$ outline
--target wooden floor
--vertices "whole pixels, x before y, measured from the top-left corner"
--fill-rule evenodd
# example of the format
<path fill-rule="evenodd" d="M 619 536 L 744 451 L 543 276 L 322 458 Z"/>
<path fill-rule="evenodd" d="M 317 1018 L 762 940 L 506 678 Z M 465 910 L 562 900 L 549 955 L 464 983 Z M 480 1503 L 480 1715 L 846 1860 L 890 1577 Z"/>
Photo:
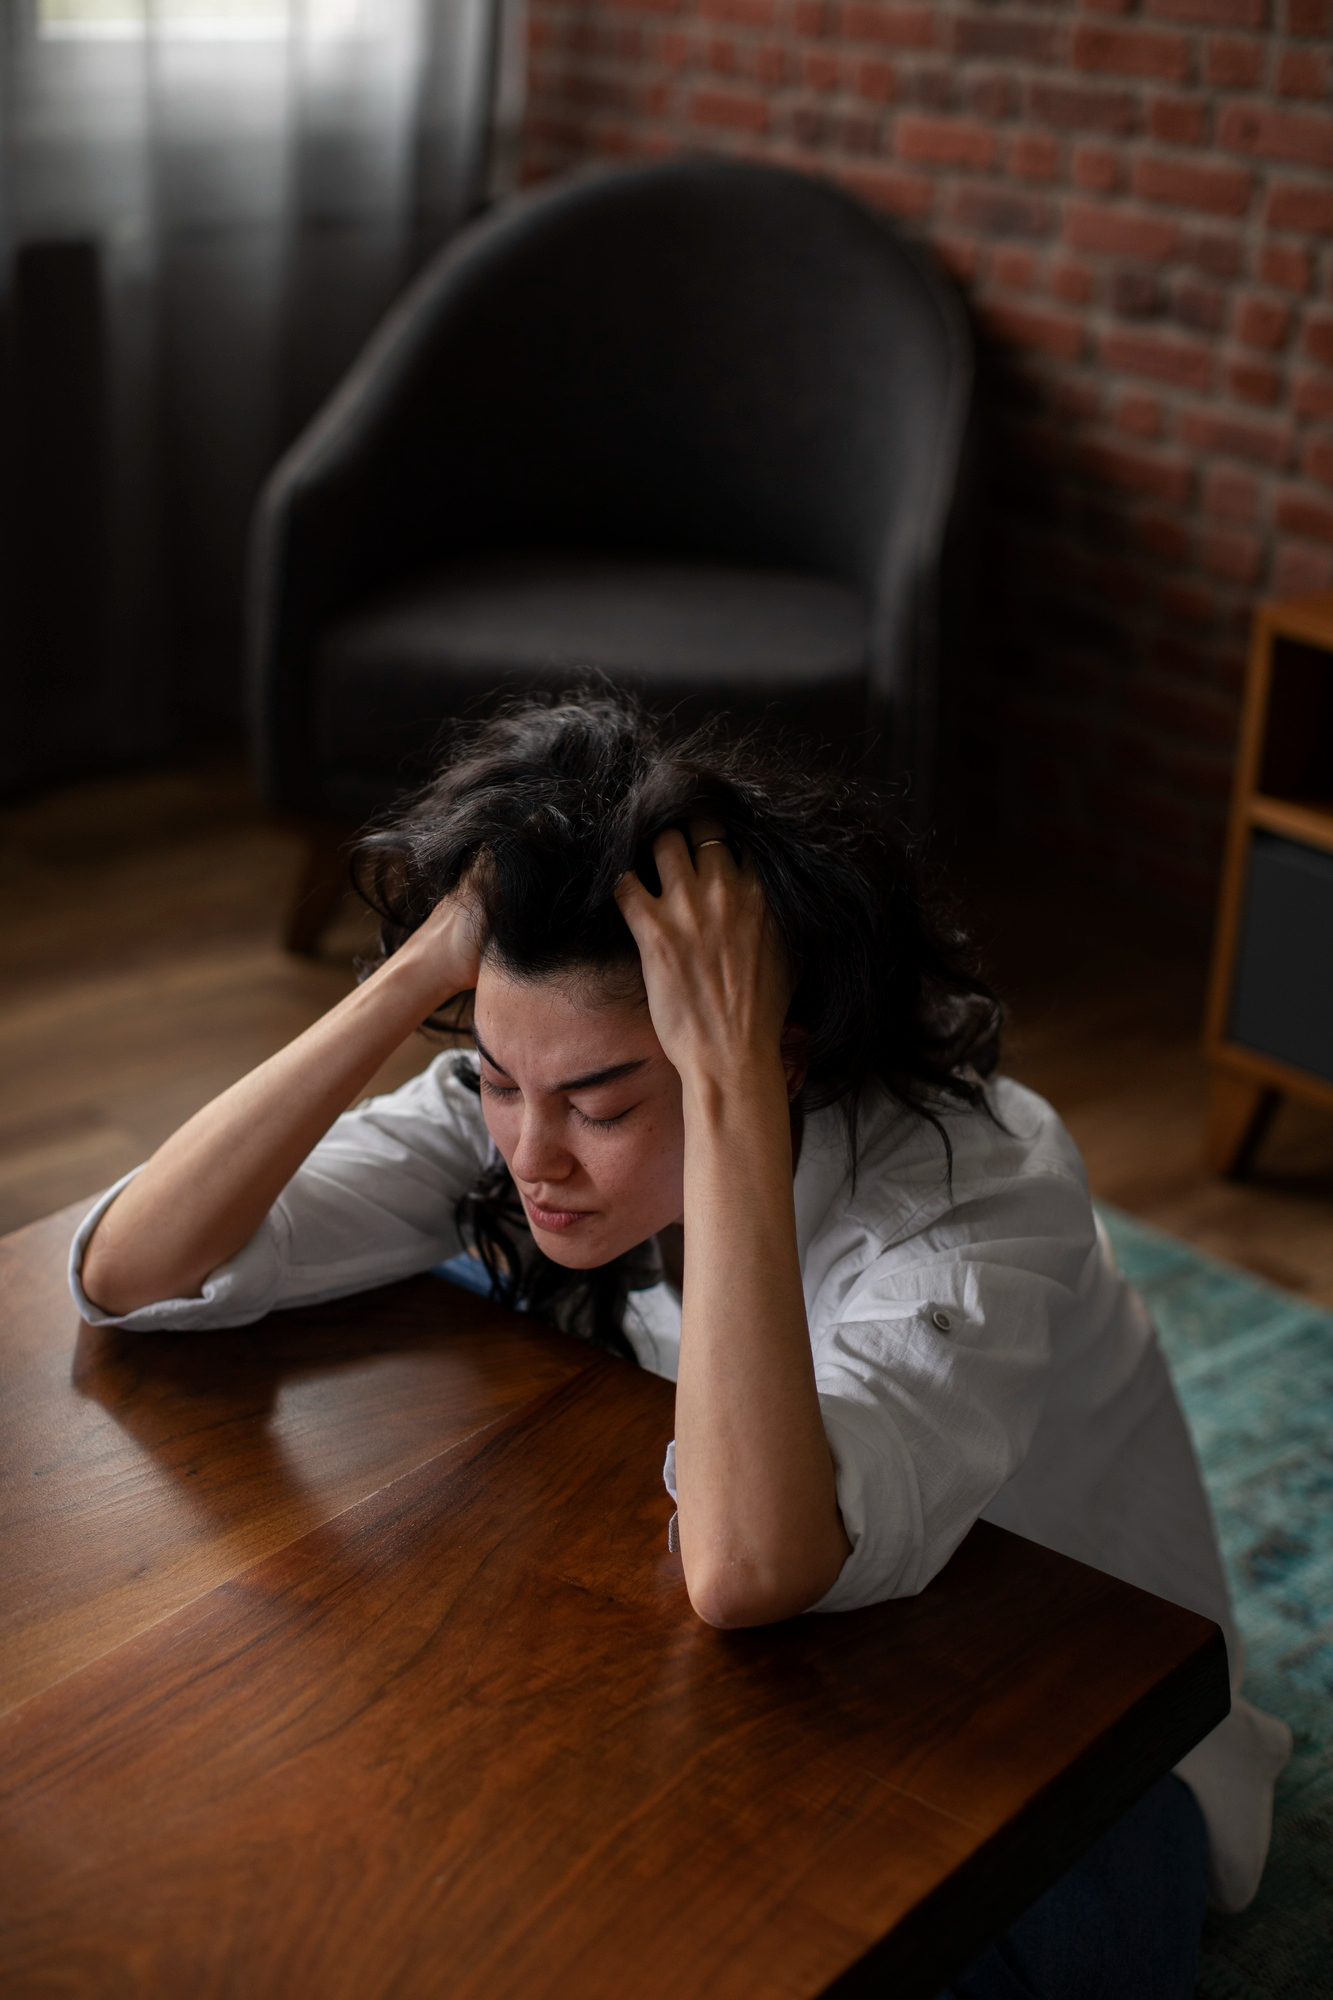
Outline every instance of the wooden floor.
<path fill-rule="evenodd" d="M 128 1169 L 210 1095 L 289 1039 L 351 985 L 351 957 L 371 936 L 350 905 L 319 962 L 294 960 L 280 948 L 280 925 L 299 861 L 295 838 L 264 820 L 239 769 L 220 764 L 81 785 L 0 811 L 0 1229 L 8 1229 L 96 1191 Z M 1013 1016 L 1005 1067 L 1054 1101 L 1084 1151 L 1094 1191 L 1154 1224 L 1333 1307 L 1333 1116 L 1285 1105 L 1247 1181 L 1237 1185 L 1206 1174 L 1198 1160 L 1204 1071 L 1196 1053 L 1206 959 L 1202 940 L 1119 904 L 1041 859 L 988 856 L 985 866 L 957 863 L 954 875 Z M 386 1065 L 376 1087 L 391 1087 L 430 1059 L 432 1048 L 414 1039 Z"/>

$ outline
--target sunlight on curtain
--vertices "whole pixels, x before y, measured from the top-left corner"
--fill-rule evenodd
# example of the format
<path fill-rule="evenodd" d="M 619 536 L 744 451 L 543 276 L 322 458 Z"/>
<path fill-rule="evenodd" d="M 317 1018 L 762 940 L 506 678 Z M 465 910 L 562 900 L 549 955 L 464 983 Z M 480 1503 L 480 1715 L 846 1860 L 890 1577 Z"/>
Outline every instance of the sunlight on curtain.
<path fill-rule="evenodd" d="M 25 665 L 8 778 L 141 751 L 172 741 L 185 725 L 240 718 L 238 617 L 246 524 L 255 492 L 277 452 L 327 394 L 406 277 L 475 206 L 484 184 L 495 62 L 492 0 L 4 0 L 3 87 L 0 97 L 0 259 L 18 476 L 4 546 L 15 562 L 0 613 Z"/>

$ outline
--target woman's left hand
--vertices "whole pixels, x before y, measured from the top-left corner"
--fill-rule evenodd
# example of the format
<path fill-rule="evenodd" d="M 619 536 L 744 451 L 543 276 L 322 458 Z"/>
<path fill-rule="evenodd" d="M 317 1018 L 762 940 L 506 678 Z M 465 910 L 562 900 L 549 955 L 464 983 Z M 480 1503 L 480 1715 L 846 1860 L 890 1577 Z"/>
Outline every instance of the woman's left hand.
<path fill-rule="evenodd" d="M 683 1077 L 705 1072 L 720 1082 L 737 1073 L 779 1066 L 782 1030 L 795 981 L 753 865 L 747 859 L 738 865 L 718 823 L 701 818 L 689 822 L 689 842 L 678 829 L 668 829 L 654 842 L 653 851 L 663 890 L 655 898 L 632 872 L 622 877 L 615 898 L 638 945 L 652 1022 L 665 1053 Z"/>
<path fill-rule="evenodd" d="M 663 893 L 653 898 L 634 874 L 623 877 L 616 898 L 638 944 L 653 1027 L 683 1082 L 685 1255 L 675 1441 L 680 1546 L 691 1602 L 706 1621 L 723 1626 L 763 1623 L 790 1616 L 818 1600 L 834 1581 L 850 1548 L 838 1509 L 834 1467 L 822 1420 L 806 1318 L 793 1197 L 791 1135 L 781 1035 L 795 980 L 752 863 L 737 863 L 717 825 L 700 818 L 684 834 L 670 829 L 653 844 Z"/>

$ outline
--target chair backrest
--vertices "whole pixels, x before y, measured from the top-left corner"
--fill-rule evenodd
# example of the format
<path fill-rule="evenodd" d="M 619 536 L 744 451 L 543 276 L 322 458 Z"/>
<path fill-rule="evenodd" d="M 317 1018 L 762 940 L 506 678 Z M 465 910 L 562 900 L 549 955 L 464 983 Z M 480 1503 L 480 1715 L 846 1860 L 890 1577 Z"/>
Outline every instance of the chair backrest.
<path fill-rule="evenodd" d="M 628 170 L 591 173 L 515 201 L 446 251 L 410 296 L 380 358 L 395 380 L 394 513 L 414 546 L 575 546 L 630 549 L 806 568 L 876 590 L 894 526 L 911 538 L 937 511 L 941 470 L 951 487 L 960 391 L 965 404 L 971 367 L 965 322 L 945 283 L 892 229 L 832 186 L 772 168 L 690 157 Z"/>
<path fill-rule="evenodd" d="M 872 610 L 871 693 L 900 716 L 892 731 L 909 754 L 934 699 L 933 593 L 971 398 L 972 352 L 967 318 L 951 285 L 894 227 L 830 184 L 751 162 L 692 157 L 634 167 L 592 170 L 513 199 L 462 233 L 422 274 L 384 324 L 329 405 L 276 471 L 257 519 L 252 610 L 253 661 L 265 767 L 300 763 L 301 691 L 313 632 L 341 609 L 430 565 L 486 549 L 581 548 L 793 568 L 834 577 L 862 589 Z M 307 782 L 267 778 L 275 797 Z"/>

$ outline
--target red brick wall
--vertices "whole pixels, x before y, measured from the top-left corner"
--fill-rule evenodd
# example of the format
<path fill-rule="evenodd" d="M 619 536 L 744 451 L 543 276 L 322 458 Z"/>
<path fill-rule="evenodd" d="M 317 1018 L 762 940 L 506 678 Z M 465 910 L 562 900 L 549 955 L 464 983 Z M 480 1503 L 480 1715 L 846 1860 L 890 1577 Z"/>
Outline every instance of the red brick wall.
<path fill-rule="evenodd" d="M 996 646 L 972 703 L 974 752 L 996 805 L 1081 847 L 1095 867 L 1200 911 L 1212 906 L 1250 608 L 1257 594 L 1333 589 L 1333 0 L 936 0 L 532 0 L 527 179 L 581 160 L 705 148 L 734 150 L 831 175 L 926 236 L 963 282 L 980 322 L 996 420 L 989 543 Z"/>

